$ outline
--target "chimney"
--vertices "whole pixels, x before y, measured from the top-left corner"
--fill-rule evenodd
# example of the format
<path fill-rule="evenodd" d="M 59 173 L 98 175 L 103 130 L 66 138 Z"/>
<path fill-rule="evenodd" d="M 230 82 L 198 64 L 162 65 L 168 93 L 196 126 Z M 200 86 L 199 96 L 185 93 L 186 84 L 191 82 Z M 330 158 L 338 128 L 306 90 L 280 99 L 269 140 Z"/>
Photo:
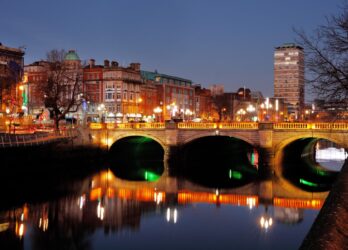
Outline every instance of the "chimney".
<path fill-rule="evenodd" d="M 111 64 L 112 67 L 118 67 L 118 62 L 114 61 L 112 61 Z"/>
<path fill-rule="evenodd" d="M 92 68 L 95 66 L 95 60 L 94 59 L 90 59 L 89 62 L 89 67 Z"/>
<path fill-rule="evenodd" d="M 108 59 L 107 61 L 105 58 L 104 63 L 104 67 L 106 68 L 110 67 L 110 63 Z"/>
<path fill-rule="evenodd" d="M 134 70 L 135 71 L 140 71 L 140 63 L 131 63 L 130 66 L 130 68 Z"/>

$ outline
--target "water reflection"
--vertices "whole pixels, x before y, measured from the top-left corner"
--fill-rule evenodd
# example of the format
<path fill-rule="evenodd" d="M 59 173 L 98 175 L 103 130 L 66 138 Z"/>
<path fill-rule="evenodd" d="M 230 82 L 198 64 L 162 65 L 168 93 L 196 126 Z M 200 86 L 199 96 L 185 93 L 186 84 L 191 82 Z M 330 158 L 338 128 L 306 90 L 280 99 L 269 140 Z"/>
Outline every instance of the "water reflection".
<path fill-rule="evenodd" d="M 330 190 L 332 184 L 336 178 L 338 171 L 327 168 L 319 163 L 316 158 L 316 148 L 318 144 L 318 139 L 312 138 L 306 138 L 294 142 L 284 148 L 284 155 L 282 161 L 282 173 L 285 178 L 295 185 L 300 187 L 306 190 L 316 192 L 326 191 Z"/>
<path fill-rule="evenodd" d="M 72 190 L 40 201 L 27 199 L 24 205 L 5 209 L 0 212 L 0 242 L 12 249 L 111 249 L 117 247 L 121 249 L 224 249 L 228 248 L 243 249 L 294 249 L 298 248 L 323 204 L 336 173 L 321 167 L 314 159 L 313 146 L 316 142 L 309 139 L 300 141 L 286 148 L 282 164 L 283 176 L 259 177 L 258 153 L 255 149 L 245 144 L 230 144 L 230 139 L 222 138 L 229 151 L 211 150 L 211 141 L 199 142 L 200 148 L 187 149 L 190 156 L 181 166 L 171 166 L 159 159 L 163 151 L 155 142 L 139 138 L 130 138 L 136 143 L 142 142 L 135 152 L 121 143 L 112 147 L 109 160 L 110 168 L 91 175 L 81 180 L 64 183 L 65 190 Z M 0 190 L 10 196 L 13 187 L 9 185 Z M 212 160 L 203 152 L 207 146 L 213 154 Z M 29 193 L 32 185 L 25 185 L 24 189 Z M 317 185 L 308 186 L 300 179 Z M 124 155 L 120 154 L 118 147 L 122 148 Z"/>
<path fill-rule="evenodd" d="M 275 223 L 292 224 L 300 224 L 304 219 L 304 209 L 317 210 L 321 208 L 327 193 L 320 193 L 316 194 L 302 191 L 296 188 L 287 189 L 272 180 L 253 183 L 247 186 L 235 188 L 215 189 L 196 184 L 190 180 L 170 175 L 165 171 L 159 180 L 153 182 L 125 180 L 117 177 L 111 170 L 105 170 L 86 179 L 82 182 L 81 191 L 53 201 L 37 204 L 29 204 L 6 211 L 0 213 L 2 231 L 0 237 L 5 242 L 10 241 L 9 232 L 13 235 L 12 239 L 20 241 L 24 238 L 31 244 L 27 248 L 40 249 L 65 249 L 78 246 L 79 249 L 92 249 L 92 245 L 101 244 L 100 240 L 110 234 L 116 234 L 120 232 L 143 232 L 141 225 L 151 218 L 157 218 L 169 224 L 186 224 L 185 220 L 191 221 L 185 214 L 190 214 L 189 210 L 195 210 L 197 206 L 213 205 L 219 208 L 231 208 L 231 213 L 238 212 L 235 208 L 243 207 L 248 211 L 258 211 L 247 215 L 255 218 L 253 227 L 268 231 L 274 227 Z M 153 226 L 161 228 L 164 224 L 156 219 Z M 239 218 L 237 224 L 242 222 L 246 218 Z M 99 234 L 99 230 L 103 230 L 104 237 Z M 226 226 L 232 226 L 227 222 Z M 115 237 L 115 241 L 121 239 Z M 6 237 L 3 232 L 7 232 Z"/>
<path fill-rule="evenodd" d="M 259 163 L 257 150 L 245 142 L 234 138 L 222 136 L 212 136 L 198 139 L 186 145 L 184 149 L 184 158 L 185 160 L 182 167 L 182 175 L 196 183 L 209 187 L 216 188 L 229 188 L 242 186 L 254 181 L 258 173 L 258 165 Z"/>

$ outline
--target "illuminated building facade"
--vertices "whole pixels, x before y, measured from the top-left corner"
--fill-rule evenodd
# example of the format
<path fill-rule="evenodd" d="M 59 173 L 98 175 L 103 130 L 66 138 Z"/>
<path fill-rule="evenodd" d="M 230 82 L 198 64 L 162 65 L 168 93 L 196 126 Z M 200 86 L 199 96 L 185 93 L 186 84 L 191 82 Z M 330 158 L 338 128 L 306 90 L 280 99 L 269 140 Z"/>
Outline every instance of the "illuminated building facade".
<path fill-rule="evenodd" d="M 140 63 L 132 63 L 127 67 L 121 67 L 116 61 L 112 61 L 110 65 L 108 60 L 104 60 L 103 77 L 103 90 L 104 94 L 102 100 L 105 107 L 105 112 L 107 112 L 110 118 L 115 117 L 122 117 L 124 121 L 136 120 L 140 120 L 142 116 L 140 112 L 140 107 L 142 100 L 140 96 L 140 89 L 143 82 L 141 77 L 140 70 Z"/>
<path fill-rule="evenodd" d="M 163 74 L 156 72 L 145 71 L 141 71 L 141 74 L 144 80 L 153 84 L 157 85 L 158 103 L 161 107 L 163 113 L 163 117 L 165 120 L 169 120 L 172 118 L 187 119 L 191 119 L 194 115 L 194 88 L 192 85 L 192 81 L 190 80 L 174 76 Z"/>
<path fill-rule="evenodd" d="M 297 118 L 304 106 L 304 53 L 303 48 L 293 43 L 288 43 L 290 44 L 285 44 L 276 48 L 274 54 L 274 97 L 279 99 L 283 99 L 285 103 L 289 105 L 289 112 L 294 114 Z"/>
<path fill-rule="evenodd" d="M 24 67 L 26 81 L 25 81 L 24 85 L 28 90 L 28 106 L 27 104 L 28 113 L 36 115 L 40 114 L 45 107 L 44 102 L 43 94 L 41 90 L 41 86 L 47 81 L 49 67 L 49 63 L 46 61 L 38 61 Z"/>
<path fill-rule="evenodd" d="M 211 119 L 213 114 L 212 99 L 211 91 L 212 90 L 203 88 L 199 85 L 195 85 L 195 116 L 200 118 L 204 120 L 209 120 Z"/>
<path fill-rule="evenodd" d="M 22 102 L 21 100 L 21 94 L 18 88 L 21 82 L 23 77 L 24 59 L 24 51 L 20 49 L 7 47 L 0 43 L 0 112 L 3 113 L 7 110 L 8 112 L 15 113 L 21 111 Z"/>

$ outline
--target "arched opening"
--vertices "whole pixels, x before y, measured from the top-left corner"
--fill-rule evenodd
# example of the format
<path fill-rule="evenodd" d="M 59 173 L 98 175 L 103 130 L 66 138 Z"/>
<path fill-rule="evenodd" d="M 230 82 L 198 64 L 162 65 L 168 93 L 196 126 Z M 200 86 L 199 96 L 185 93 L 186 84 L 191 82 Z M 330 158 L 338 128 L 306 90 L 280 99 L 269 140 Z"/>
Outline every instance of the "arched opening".
<path fill-rule="evenodd" d="M 331 141 L 319 138 L 308 137 L 296 140 L 284 147 L 282 153 L 282 158 L 280 162 L 280 170 L 282 176 L 293 184 L 304 190 L 313 192 L 320 191 L 326 191 L 330 189 L 345 161 L 347 154 L 343 148 Z"/>
<path fill-rule="evenodd" d="M 142 136 L 129 136 L 116 141 L 111 147 L 109 153 L 110 167 L 116 176 L 122 179 L 144 181 L 155 181 L 159 179 L 164 170 L 164 149 L 158 142 L 150 138 Z"/>
<path fill-rule="evenodd" d="M 182 174 L 192 181 L 208 187 L 221 188 L 235 187 L 244 185 L 250 182 L 256 177 L 258 170 L 258 151 L 249 144 L 242 140 L 236 138 L 225 136 L 208 136 L 193 140 L 185 145 L 182 150 L 183 162 Z"/>

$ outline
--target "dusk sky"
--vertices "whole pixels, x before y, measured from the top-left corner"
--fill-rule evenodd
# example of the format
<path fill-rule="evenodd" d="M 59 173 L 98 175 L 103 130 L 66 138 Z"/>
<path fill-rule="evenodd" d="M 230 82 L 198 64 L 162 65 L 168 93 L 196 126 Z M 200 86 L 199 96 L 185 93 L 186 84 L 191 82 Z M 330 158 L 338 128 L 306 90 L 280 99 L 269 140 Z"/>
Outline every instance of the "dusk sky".
<path fill-rule="evenodd" d="M 298 28 L 310 33 L 319 25 L 325 23 L 325 16 L 338 13 L 342 0 L 297 0 L 287 1 L 265 0 L 261 1 L 253 0 L 210 0 L 131 0 L 104 0 L 98 1 L 82 0 L 58 1 L 36 0 L 29 1 L 9 0 L 0 0 L 1 11 L 0 20 L 0 42 L 9 47 L 26 46 L 25 64 L 45 58 L 46 52 L 52 49 L 75 49 L 82 60 L 94 59 L 101 65 L 104 59 L 115 60 L 124 65 L 134 62 L 140 62 L 144 70 L 157 70 L 162 73 L 183 77 L 206 86 L 213 84 L 225 84 L 225 91 L 235 91 L 242 86 L 262 91 L 265 96 L 273 96 L 273 52 L 275 47 L 287 42 L 294 42 L 296 37 L 292 28 Z"/>

